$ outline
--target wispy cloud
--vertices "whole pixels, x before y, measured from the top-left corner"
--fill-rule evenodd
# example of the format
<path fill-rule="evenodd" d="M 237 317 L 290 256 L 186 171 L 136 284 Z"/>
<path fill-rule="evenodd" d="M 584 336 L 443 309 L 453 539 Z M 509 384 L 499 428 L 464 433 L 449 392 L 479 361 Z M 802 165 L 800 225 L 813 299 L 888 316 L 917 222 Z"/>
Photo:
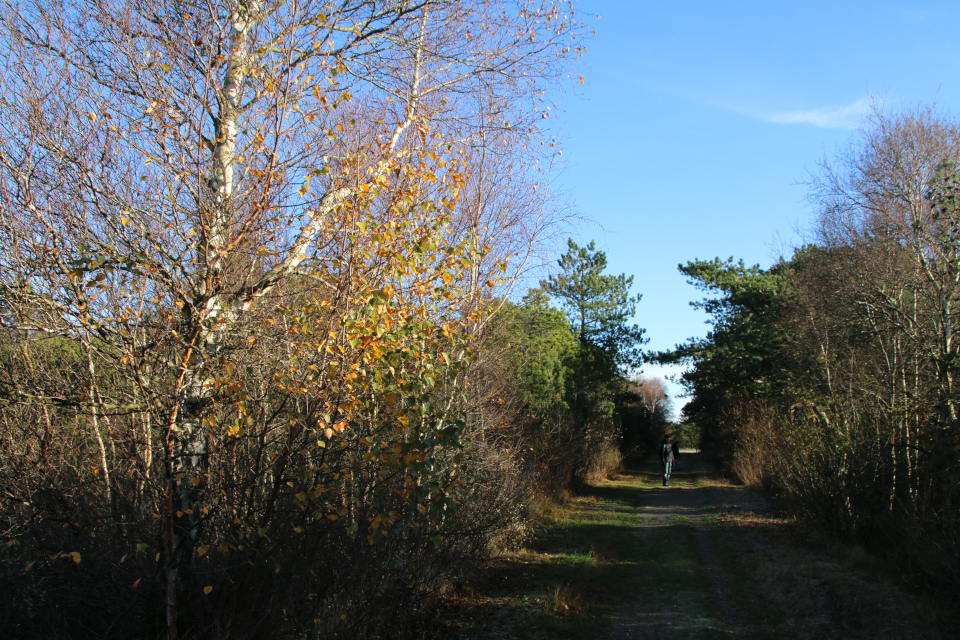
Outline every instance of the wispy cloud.
<path fill-rule="evenodd" d="M 862 117 L 870 110 L 871 102 L 869 98 L 862 98 L 850 104 L 835 107 L 805 110 L 773 112 L 766 115 L 765 119 L 771 122 L 781 124 L 805 124 L 823 128 L 855 128 L 860 124 Z"/>

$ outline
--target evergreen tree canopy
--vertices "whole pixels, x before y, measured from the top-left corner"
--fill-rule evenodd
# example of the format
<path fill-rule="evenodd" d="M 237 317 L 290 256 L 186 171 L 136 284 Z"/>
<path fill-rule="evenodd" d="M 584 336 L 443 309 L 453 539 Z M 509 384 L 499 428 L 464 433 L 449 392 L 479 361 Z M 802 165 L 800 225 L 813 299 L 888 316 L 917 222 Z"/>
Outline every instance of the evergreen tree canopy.
<path fill-rule="evenodd" d="M 711 261 L 695 260 L 679 266 L 679 270 L 688 277 L 688 282 L 712 297 L 691 304 L 709 314 L 713 328 L 704 339 L 693 338 L 671 350 L 650 354 L 651 361 L 667 365 L 685 365 L 689 368 L 682 374 L 682 382 L 694 396 L 684 409 L 685 416 L 704 428 L 707 441 L 715 437 L 720 414 L 732 398 L 756 398 L 773 394 L 784 386 L 784 372 L 780 345 L 783 338 L 776 327 L 786 286 L 783 270 L 787 265 L 781 263 L 766 271 L 755 265 L 749 268 L 741 261 L 717 259 Z"/>
<path fill-rule="evenodd" d="M 565 390 L 570 372 L 570 361 L 575 358 L 579 346 L 569 329 L 566 318 L 562 312 L 550 306 L 547 294 L 542 289 L 531 289 L 519 304 L 507 304 L 497 327 L 502 333 L 502 339 L 509 342 L 515 354 L 518 387 L 524 401 L 532 413 L 546 412 L 558 407 L 564 410 L 569 410 L 565 400 Z"/>
<path fill-rule="evenodd" d="M 593 241 L 585 247 L 578 246 L 573 240 L 568 239 L 568 251 L 557 261 L 562 271 L 540 283 L 549 294 L 560 301 L 576 336 L 582 344 L 589 344 L 598 347 L 607 354 L 618 369 L 629 369 L 639 365 L 642 357 L 641 348 L 646 341 L 643 328 L 628 324 L 642 295 L 630 296 L 633 276 L 604 274 L 607 264 L 605 253 L 596 249 Z"/>

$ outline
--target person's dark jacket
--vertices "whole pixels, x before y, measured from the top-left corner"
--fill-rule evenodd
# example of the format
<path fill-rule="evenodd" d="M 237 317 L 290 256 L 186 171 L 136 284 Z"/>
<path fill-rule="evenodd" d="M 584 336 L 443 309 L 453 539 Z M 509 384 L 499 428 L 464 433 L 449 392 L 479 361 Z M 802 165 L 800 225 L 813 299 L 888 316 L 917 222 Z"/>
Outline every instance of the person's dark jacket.
<path fill-rule="evenodd" d="M 679 459 L 680 455 L 679 446 L 677 442 L 673 440 L 672 447 L 673 456 L 675 459 Z"/>
<path fill-rule="evenodd" d="M 661 462 L 665 464 L 674 460 L 674 450 L 672 444 L 666 440 L 661 443 L 660 452 Z"/>

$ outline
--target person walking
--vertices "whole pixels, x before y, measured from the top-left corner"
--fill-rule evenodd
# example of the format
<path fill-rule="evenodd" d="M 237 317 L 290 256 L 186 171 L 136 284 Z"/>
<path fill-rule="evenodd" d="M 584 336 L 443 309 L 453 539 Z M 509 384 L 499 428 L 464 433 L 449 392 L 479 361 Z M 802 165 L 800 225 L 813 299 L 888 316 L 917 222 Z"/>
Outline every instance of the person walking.
<path fill-rule="evenodd" d="M 663 467 L 663 486 L 670 487 L 669 482 L 671 470 L 674 459 L 674 450 L 671 441 L 671 436 L 668 432 L 664 437 L 660 447 L 660 456 Z"/>

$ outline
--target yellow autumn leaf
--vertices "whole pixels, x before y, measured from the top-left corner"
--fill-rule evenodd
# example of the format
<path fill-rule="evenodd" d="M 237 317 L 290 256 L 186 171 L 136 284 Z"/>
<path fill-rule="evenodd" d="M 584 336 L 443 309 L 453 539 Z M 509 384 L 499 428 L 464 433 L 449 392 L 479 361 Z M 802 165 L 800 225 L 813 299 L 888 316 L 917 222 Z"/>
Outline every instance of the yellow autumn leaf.
<path fill-rule="evenodd" d="M 211 586 L 205 586 L 203 590 L 204 595 L 208 595 L 213 589 L 213 587 Z"/>

